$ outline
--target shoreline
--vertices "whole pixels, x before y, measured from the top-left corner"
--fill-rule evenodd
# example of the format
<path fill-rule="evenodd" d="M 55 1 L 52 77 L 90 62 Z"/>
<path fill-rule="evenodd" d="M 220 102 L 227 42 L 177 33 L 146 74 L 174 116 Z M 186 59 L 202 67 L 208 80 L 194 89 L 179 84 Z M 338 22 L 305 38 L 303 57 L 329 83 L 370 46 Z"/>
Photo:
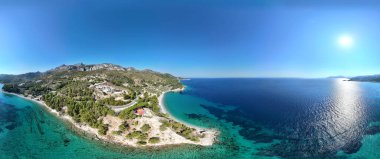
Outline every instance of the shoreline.
<path fill-rule="evenodd" d="M 162 93 L 159 97 L 159 105 L 161 112 L 168 115 L 170 119 L 171 119 L 178 122 L 182 123 L 191 128 L 193 128 L 197 130 L 198 132 L 206 130 L 214 131 L 215 133 L 215 139 L 219 132 L 220 131 L 213 129 L 207 128 L 194 125 L 181 120 L 179 120 L 176 118 L 166 110 L 166 107 L 163 100 L 166 93 L 173 92 L 180 92 L 185 90 L 186 89 L 186 85 L 185 87 L 162 92 Z"/>
<path fill-rule="evenodd" d="M 159 106 L 162 113 L 167 114 L 171 115 L 170 114 L 166 109 L 166 107 L 165 107 L 163 102 L 165 94 L 169 92 L 180 92 L 185 90 L 185 87 L 181 88 L 179 88 L 167 91 L 163 91 L 158 98 L 159 102 Z"/>
<path fill-rule="evenodd" d="M 91 137 L 95 137 L 98 141 L 100 138 L 98 137 L 97 130 L 94 128 L 92 128 L 86 125 L 75 122 L 69 115 L 63 115 L 46 105 L 44 101 L 41 101 L 33 99 L 32 98 L 23 96 L 24 95 L 8 92 L 1 90 L 2 93 L 7 94 L 13 95 L 24 99 L 35 103 L 41 106 L 45 109 L 47 109 L 49 113 L 56 116 L 57 118 L 69 123 L 69 124 L 73 126 L 78 130 L 85 133 L 87 135 L 85 136 L 92 135 Z M 92 129 L 94 130 L 91 130 Z"/>
<path fill-rule="evenodd" d="M 165 142 L 165 140 L 157 144 L 140 145 L 136 144 L 136 141 L 132 140 L 127 140 L 124 136 L 120 136 L 98 135 L 98 129 L 93 128 L 86 124 L 78 123 L 73 120 L 72 117 L 66 114 L 62 114 L 46 105 L 44 101 L 37 100 L 30 97 L 25 97 L 24 95 L 8 92 L 1 90 L 2 93 L 14 95 L 16 96 L 35 103 L 47 109 L 49 112 L 65 122 L 67 122 L 75 129 L 77 129 L 73 131 L 78 131 L 85 135 L 86 137 L 90 137 L 92 139 L 98 140 L 102 142 L 107 143 L 118 145 L 138 148 L 145 147 L 162 147 L 169 146 L 186 144 L 190 144 L 204 146 L 209 146 L 213 145 L 216 140 L 217 136 L 220 133 L 214 129 L 207 129 L 193 126 L 187 123 L 181 122 L 187 126 L 196 129 L 197 133 L 202 132 L 207 136 L 201 140 L 203 141 L 198 142 L 194 142 L 184 138 L 177 134 L 167 131 L 161 135 L 170 136 L 170 140 Z M 183 87 L 182 89 L 178 89 L 167 91 L 165 92 L 176 91 L 180 91 L 184 89 Z M 168 118 L 177 121 L 170 113 Z M 163 94 L 159 97 L 163 99 Z M 161 104 L 159 104 L 159 105 L 161 109 Z M 111 118 L 108 115 L 107 118 Z M 160 126 L 156 124 L 155 126 Z"/>

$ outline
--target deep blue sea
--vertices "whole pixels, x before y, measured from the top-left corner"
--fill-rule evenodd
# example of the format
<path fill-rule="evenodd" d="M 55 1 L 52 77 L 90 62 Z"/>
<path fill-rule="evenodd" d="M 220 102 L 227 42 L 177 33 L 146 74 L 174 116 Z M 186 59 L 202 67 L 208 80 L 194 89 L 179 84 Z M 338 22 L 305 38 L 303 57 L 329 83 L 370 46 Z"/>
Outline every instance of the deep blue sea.
<path fill-rule="evenodd" d="M 165 94 L 164 103 L 171 115 L 178 120 L 197 126 L 217 129 L 220 133 L 218 140 L 213 146 L 206 147 L 190 145 L 170 146 L 163 148 L 131 148 L 105 144 L 85 137 L 79 133 L 72 130 L 70 125 L 52 115 L 39 105 L 16 96 L 0 93 L 0 158 L 72 158 L 129 158 L 136 158 L 140 159 L 149 158 L 194 158 L 211 159 L 234 158 L 264 159 L 281 158 L 288 159 L 299 158 L 317 159 L 321 158 L 354 159 L 380 159 L 380 83 L 358 82 L 344 81 L 344 79 L 290 79 L 244 78 L 242 79 L 194 79 L 181 81 L 187 88 L 182 92 L 172 92 Z"/>
<path fill-rule="evenodd" d="M 248 79 L 194 79 L 181 81 L 188 87 L 183 93 L 170 93 L 166 95 L 165 102 L 169 111 L 176 117 L 185 122 L 206 127 L 213 127 L 221 130 L 221 141 L 214 147 L 230 145 L 230 149 L 225 149 L 237 157 L 248 158 L 264 158 L 268 157 L 281 158 L 380 158 L 380 84 L 376 83 L 344 81 L 344 79 L 274 79 L 262 78 Z"/>

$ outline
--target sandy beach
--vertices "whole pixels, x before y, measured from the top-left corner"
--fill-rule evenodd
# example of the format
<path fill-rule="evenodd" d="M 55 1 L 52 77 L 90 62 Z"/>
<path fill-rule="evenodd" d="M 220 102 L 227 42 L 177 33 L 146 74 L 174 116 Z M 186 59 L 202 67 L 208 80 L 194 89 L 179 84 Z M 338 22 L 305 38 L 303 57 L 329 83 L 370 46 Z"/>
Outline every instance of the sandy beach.
<path fill-rule="evenodd" d="M 162 92 L 160 96 L 158 98 L 159 102 L 159 106 L 161 110 L 161 112 L 165 114 L 169 114 L 170 115 L 167 111 L 165 107 L 163 102 L 164 96 L 166 93 L 171 92 L 177 92 L 184 91 L 185 89 L 185 87 L 181 88 L 179 88 L 167 91 Z"/>
<path fill-rule="evenodd" d="M 136 118 L 139 124 L 133 128 L 138 129 L 144 124 L 148 124 L 152 126 L 152 128 L 149 134 L 160 138 L 160 142 L 155 144 L 148 143 L 144 146 L 162 146 L 169 145 L 188 144 L 192 144 L 206 146 L 210 146 L 216 141 L 216 137 L 218 134 L 218 130 L 209 129 L 205 129 L 197 127 L 186 125 L 190 127 L 195 128 L 197 133 L 205 135 L 204 137 L 199 139 L 201 141 L 195 142 L 187 139 L 179 135 L 174 131 L 170 129 L 161 132 L 159 128 L 161 124 L 160 120 L 165 119 L 155 115 L 149 109 L 145 109 L 146 113 L 144 116 Z M 69 115 L 60 113 L 46 105 L 45 102 L 18 94 L 1 91 L 5 93 L 11 94 L 36 103 L 46 108 L 49 112 L 62 119 L 70 123 L 77 129 L 84 132 L 85 134 L 96 138 L 109 143 L 120 144 L 118 145 L 137 147 L 141 145 L 136 145 L 137 139 L 128 139 L 125 137 L 127 133 L 117 135 L 110 132 L 117 131 L 119 125 L 124 121 L 119 118 L 112 116 L 107 116 L 103 118 L 103 122 L 110 125 L 108 133 L 105 135 L 100 135 L 97 129 L 93 128 L 88 125 L 75 122 Z M 164 93 L 159 97 L 161 110 L 167 114 L 162 102 Z M 180 91 L 184 89 L 182 89 L 170 90 L 173 91 Z M 170 118 L 174 118 L 169 114 Z"/>
<path fill-rule="evenodd" d="M 180 92 L 185 90 L 187 88 L 185 87 L 181 88 L 179 88 L 167 91 L 162 92 L 160 96 L 158 97 L 159 101 L 159 105 L 160 109 L 164 114 L 168 114 L 170 118 L 178 122 L 183 123 L 187 126 L 193 128 L 197 130 L 197 132 L 201 132 L 203 131 L 209 133 L 209 131 L 214 133 L 215 134 L 213 138 L 216 138 L 219 132 L 217 130 L 211 129 L 207 129 L 197 126 L 187 123 L 184 122 L 179 120 L 174 117 L 167 111 L 163 100 L 166 93 L 171 92 Z"/>

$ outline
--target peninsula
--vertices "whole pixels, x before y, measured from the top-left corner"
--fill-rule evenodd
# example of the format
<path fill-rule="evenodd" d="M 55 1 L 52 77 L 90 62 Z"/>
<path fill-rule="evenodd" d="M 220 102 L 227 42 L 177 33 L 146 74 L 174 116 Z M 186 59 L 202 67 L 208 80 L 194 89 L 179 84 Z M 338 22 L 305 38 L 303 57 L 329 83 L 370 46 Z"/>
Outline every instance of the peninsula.
<path fill-rule="evenodd" d="M 212 145 L 215 140 L 217 134 L 217 130 L 205 129 L 191 126 L 178 122 L 165 111 L 162 100 L 165 92 L 172 91 L 180 91 L 184 89 L 178 78 L 168 74 L 164 74 L 149 70 L 138 70 L 131 67 L 127 68 L 112 64 L 98 64 L 92 65 L 77 64 L 73 65 L 63 65 L 45 72 L 28 73 L 19 75 L 0 75 L 0 83 L 4 83 L 3 91 L 17 95 L 34 101 L 45 107 L 59 117 L 70 122 L 77 128 L 103 141 L 129 146 L 156 146 L 180 144 L 195 144 L 205 146 Z"/>
<path fill-rule="evenodd" d="M 356 81 L 369 82 L 380 82 L 380 74 L 374 74 L 376 75 L 371 75 L 359 76 L 353 77 L 348 80 L 352 81 Z"/>

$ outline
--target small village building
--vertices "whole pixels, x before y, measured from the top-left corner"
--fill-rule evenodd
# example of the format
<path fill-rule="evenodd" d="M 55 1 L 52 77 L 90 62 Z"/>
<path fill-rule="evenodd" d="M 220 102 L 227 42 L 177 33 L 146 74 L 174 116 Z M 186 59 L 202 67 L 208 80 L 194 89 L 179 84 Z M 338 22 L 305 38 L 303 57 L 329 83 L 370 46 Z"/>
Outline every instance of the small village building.
<path fill-rule="evenodd" d="M 145 112 L 143 108 L 138 108 L 139 109 L 136 109 L 135 113 L 138 115 L 142 115 L 140 116 L 144 115 Z"/>

